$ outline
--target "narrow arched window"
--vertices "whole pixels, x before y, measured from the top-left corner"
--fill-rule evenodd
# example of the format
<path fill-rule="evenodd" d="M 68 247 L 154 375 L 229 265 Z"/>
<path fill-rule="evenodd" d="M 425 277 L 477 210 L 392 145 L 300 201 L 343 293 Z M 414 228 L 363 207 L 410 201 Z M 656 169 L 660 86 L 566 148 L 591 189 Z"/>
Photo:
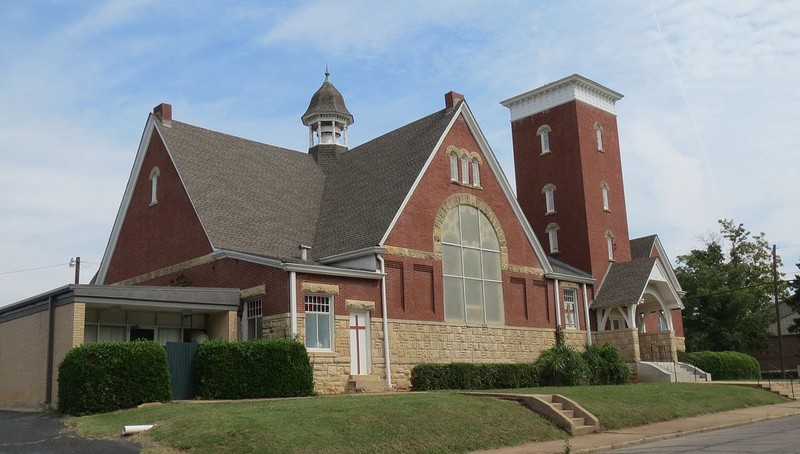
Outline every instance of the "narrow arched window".
<path fill-rule="evenodd" d="M 547 125 L 542 125 L 537 129 L 537 134 L 540 138 L 540 142 L 541 154 L 545 154 L 551 152 L 550 146 L 549 133 L 551 132 L 551 128 Z"/>
<path fill-rule="evenodd" d="M 594 126 L 595 132 L 596 134 L 597 150 L 601 152 L 604 151 L 603 146 L 603 139 L 602 135 L 603 131 L 602 125 L 598 122 L 596 122 Z"/>
<path fill-rule="evenodd" d="M 601 182 L 601 186 L 600 184 L 602 198 L 603 210 L 607 212 L 610 212 L 609 200 L 609 188 L 606 182 Z"/>
<path fill-rule="evenodd" d="M 480 172 L 479 163 L 477 158 L 473 158 L 472 161 L 472 182 L 474 187 L 480 187 Z"/>
<path fill-rule="evenodd" d="M 559 251 L 558 236 L 558 232 L 560 228 L 558 224 L 554 223 L 550 223 L 546 228 L 546 232 L 548 236 L 550 248 L 550 253 L 558 253 Z"/>
<path fill-rule="evenodd" d="M 500 246 L 496 230 L 484 213 L 474 206 L 461 204 L 451 209 L 446 216 L 442 226 L 442 264 L 444 295 L 445 320 L 449 322 L 465 322 L 469 324 L 479 324 L 500 325 L 504 324 L 504 314 Z"/>
<path fill-rule="evenodd" d="M 449 153 L 450 177 L 451 181 L 458 182 L 458 155 L 454 152 Z"/>
<path fill-rule="evenodd" d="M 469 158 L 465 155 L 461 155 L 461 173 L 462 171 L 461 179 L 461 183 L 465 185 L 469 185 Z"/>
<path fill-rule="evenodd" d="M 614 261 L 614 251 L 615 247 L 614 242 L 614 236 L 612 232 L 608 231 L 606 233 L 606 241 L 607 245 L 608 257 L 609 261 Z"/>
<path fill-rule="evenodd" d="M 151 197 L 150 206 L 157 204 L 157 194 L 158 178 L 160 174 L 158 167 L 154 167 L 151 171 L 149 176 L 151 184 Z"/>
<path fill-rule="evenodd" d="M 554 198 L 554 192 L 556 189 L 555 185 L 551 184 L 548 184 L 543 187 L 542 192 L 545 196 L 546 208 L 546 214 L 551 214 L 555 213 Z"/>

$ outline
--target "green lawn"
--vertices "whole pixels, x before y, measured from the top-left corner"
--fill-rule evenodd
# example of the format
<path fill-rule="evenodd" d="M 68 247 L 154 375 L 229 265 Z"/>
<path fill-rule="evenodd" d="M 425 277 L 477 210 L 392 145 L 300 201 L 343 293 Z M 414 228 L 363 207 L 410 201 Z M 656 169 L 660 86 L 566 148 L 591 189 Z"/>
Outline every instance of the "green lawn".
<path fill-rule="evenodd" d="M 176 403 L 69 419 L 83 435 L 103 437 L 118 437 L 123 425 L 157 423 L 154 429 L 133 439 L 146 445 L 146 452 L 179 452 L 334 452 L 460 452 L 566 438 L 565 433 L 518 404 L 507 401 L 467 396 L 452 392 L 430 392 L 373 396 L 351 395 L 225 403 L 201 404 Z M 785 402 L 783 398 L 761 390 L 736 386 L 692 384 L 639 384 L 620 386 L 539 388 L 504 391 L 519 393 L 559 393 L 572 398 L 598 417 L 605 428 L 613 429 L 737 408 Z"/>
<path fill-rule="evenodd" d="M 640 383 L 640 384 L 620 386 L 596 386 L 532 388 L 500 391 L 529 394 L 562 394 L 574 400 L 599 419 L 603 428 L 611 430 L 648 424 L 656 422 L 748 407 L 769 405 L 788 401 L 778 395 L 763 390 L 741 386 L 682 383 L 659 384 L 655 383 Z"/>

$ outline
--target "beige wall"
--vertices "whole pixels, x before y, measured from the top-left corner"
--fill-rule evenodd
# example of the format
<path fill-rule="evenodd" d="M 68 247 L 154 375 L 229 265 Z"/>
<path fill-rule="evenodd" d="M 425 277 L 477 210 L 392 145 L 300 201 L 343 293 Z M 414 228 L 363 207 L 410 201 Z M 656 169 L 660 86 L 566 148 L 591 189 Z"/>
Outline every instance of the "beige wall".
<path fill-rule="evenodd" d="M 617 348 L 626 362 L 635 362 L 640 361 L 639 334 L 637 329 L 623 329 L 619 330 L 612 330 L 592 332 L 594 345 L 602 345 L 607 343 Z"/>
<path fill-rule="evenodd" d="M 207 316 L 206 327 L 208 336 L 213 339 L 222 339 L 232 341 L 236 341 L 238 336 L 238 318 L 236 310 L 214 314 L 210 314 Z"/>
<path fill-rule="evenodd" d="M 0 407 L 15 408 L 39 408 L 44 405 L 46 398 L 48 332 L 49 328 L 48 311 L 44 310 L 33 314 L 5 322 L 0 324 Z M 55 308 L 52 397 L 53 405 L 57 402 L 58 367 L 69 350 L 83 342 L 84 303 L 73 303 Z"/>

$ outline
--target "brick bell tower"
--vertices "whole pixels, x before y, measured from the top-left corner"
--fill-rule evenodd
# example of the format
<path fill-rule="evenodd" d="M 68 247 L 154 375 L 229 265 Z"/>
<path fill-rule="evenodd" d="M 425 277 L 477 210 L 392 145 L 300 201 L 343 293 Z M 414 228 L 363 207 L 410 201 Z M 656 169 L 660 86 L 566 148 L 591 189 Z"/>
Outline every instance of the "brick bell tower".
<path fill-rule="evenodd" d="M 600 283 L 612 262 L 628 262 L 631 258 L 615 106 L 622 95 L 576 74 L 500 102 L 510 110 L 517 194 L 522 209 L 543 247 L 551 257 L 588 272 Z"/>

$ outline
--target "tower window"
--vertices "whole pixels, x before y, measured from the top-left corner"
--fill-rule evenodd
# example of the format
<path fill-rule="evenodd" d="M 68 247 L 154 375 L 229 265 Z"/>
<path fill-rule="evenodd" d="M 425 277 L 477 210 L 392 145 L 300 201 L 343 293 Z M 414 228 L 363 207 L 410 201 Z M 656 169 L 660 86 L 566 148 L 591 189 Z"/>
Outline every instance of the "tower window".
<path fill-rule="evenodd" d="M 602 195 L 603 210 L 610 213 L 609 198 L 609 194 L 608 196 L 609 188 L 606 182 L 601 182 L 600 186 Z"/>
<path fill-rule="evenodd" d="M 546 232 L 548 235 L 550 246 L 550 253 L 559 253 L 558 236 L 558 230 L 560 229 L 559 225 L 555 223 L 550 223 L 546 228 Z"/>
<path fill-rule="evenodd" d="M 602 133 L 603 129 L 599 122 L 596 122 L 594 126 L 595 132 L 596 133 L 597 149 L 598 151 L 602 152 L 604 151 L 603 146 L 603 140 Z"/>
<path fill-rule="evenodd" d="M 157 185 L 158 179 L 160 172 L 158 167 L 155 167 L 151 170 L 149 178 L 151 183 L 151 199 L 150 204 L 151 206 L 157 204 Z"/>
<path fill-rule="evenodd" d="M 545 195 L 546 209 L 546 214 L 551 214 L 555 213 L 554 198 L 554 192 L 556 189 L 555 185 L 551 184 L 548 184 L 543 187 L 542 191 Z"/>
<path fill-rule="evenodd" d="M 450 177 L 451 181 L 458 181 L 458 155 L 454 152 L 449 153 L 450 173 Z"/>
<path fill-rule="evenodd" d="M 614 234 L 607 230 L 606 235 L 606 241 L 607 245 L 608 257 L 609 261 L 614 261 L 614 251 L 615 247 L 614 242 Z"/>
<path fill-rule="evenodd" d="M 537 129 L 537 134 L 540 138 L 541 150 L 541 154 L 546 154 L 551 151 L 550 146 L 549 133 L 551 132 L 551 128 L 547 125 L 542 125 Z"/>
<path fill-rule="evenodd" d="M 472 182 L 474 187 L 480 187 L 480 172 L 479 163 L 477 158 L 473 158 L 472 161 Z"/>
<path fill-rule="evenodd" d="M 465 155 L 461 155 L 461 173 L 462 171 L 461 180 L 462 184 L 467 185 L 469 184 L 469 158 Z"/>

